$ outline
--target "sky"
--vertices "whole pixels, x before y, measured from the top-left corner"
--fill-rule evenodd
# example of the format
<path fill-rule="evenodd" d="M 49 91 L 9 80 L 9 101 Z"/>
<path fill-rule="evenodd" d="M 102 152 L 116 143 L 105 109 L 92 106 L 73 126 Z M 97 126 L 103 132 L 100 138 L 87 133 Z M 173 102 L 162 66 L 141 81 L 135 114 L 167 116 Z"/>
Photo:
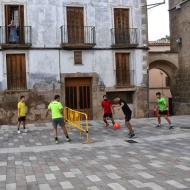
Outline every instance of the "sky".
<path fill-rule="evenodd" d="M 169 21 L 168 4 L 168 0 L 166 0 L 166 4 L 162 5 L 159 6 L 152 9 L 148 10 L 148 14 L 149 28 L 149 39 L 150 41 L 154 40 L 157 40 L 161 38 L 167 36 L 165 35 L 169 35 Z M 153 2 L 155 1 L 153 0 L 150 1 Z M 157 0 L 155 0 L 157 2 L 159 1 Z M 160 0 L 161 1 L 163 0 Z"/>

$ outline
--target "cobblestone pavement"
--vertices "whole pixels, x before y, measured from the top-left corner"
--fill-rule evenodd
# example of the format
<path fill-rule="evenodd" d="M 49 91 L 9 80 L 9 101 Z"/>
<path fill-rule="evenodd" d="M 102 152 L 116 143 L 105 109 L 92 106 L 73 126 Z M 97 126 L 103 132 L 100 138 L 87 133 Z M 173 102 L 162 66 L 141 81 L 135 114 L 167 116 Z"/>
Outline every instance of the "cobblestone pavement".
<path fill-rule="evenodd" d="M 104 128 L 102 122 L 98 121 L 91 121 L 90 126 L 91 144 L 82 144 L 77 130 L 71 130 L 70 135 L 72 139 L 72 143 L 67 143 L 64 137 L 60 136 L 61 144 L 55 145 L 50 124 L 41 124 L 28 126 L 30 132 L 17 135 L 15 126 L 0 126 L 0 190 L 63 190 L 65 189 L 86 190 L 163 190 L 190 189 L 190 116 L 172 117 L 175 129 L 171 130 L 164 123 L 162 128 L 155 128 L 155 119 L 133 119 L 131 123 L 135 126 L 136 132 L 136 138 L 133 139 L 138 143 L 130 143 L 126 142 L 128 133 L 124 125 L 124 121 L 119 121 L 123 128 L 115 131 L 111 128 Z"/>

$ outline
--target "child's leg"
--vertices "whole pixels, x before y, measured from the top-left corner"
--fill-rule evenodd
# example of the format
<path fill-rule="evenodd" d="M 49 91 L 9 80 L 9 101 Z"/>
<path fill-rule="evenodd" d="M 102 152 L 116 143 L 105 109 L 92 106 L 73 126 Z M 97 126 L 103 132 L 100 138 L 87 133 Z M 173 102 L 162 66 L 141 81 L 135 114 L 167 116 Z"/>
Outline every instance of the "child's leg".
<path fill-rule="evenodd" d="M 104 113 L 103 120 L 105 122 L 106 126 L 110 125 L 108 124 L 106 115 Z"/>
<path fill-rule="evenodd" d="M 126 127 L 128 128 L 129 132 L 130 133 L 134 133 L 133 127 L 132 126 L 130 122 L 131 121 L 126 121 Z"/>
<path fill-rule="evenodd" d="M 112 116 L 111 120 L 113 125 L 115 124 L 115 122 Z"/>
<path fill-rule="evenodd" d="M 61 124 L 61 126 L 62 128 L 66 138 L 69 138 L 67 130 L 64 122 Z"/>
<path fill-rule="evenodd" d="M 161 117 L 159 111 L 157 111 L 157 115 L 158 125 L 161 125 Z"/>
<path fill-rule="evenodd" d="M 169 125 L 171 125 L 171 120 L 170 120 L 168 115 L 166 115 L 165 118 Z"/>
<path fill-rule="evenodd" d="M 18 121 L 17 128 L 19 132 L 20 129 L 21 121 Z"/>
<path fill-rule="evenodd" d="M 26 126 L 25 121 L 22 122 L 23 126 L 23 129 L 27 129 L 24 127 Z"/>

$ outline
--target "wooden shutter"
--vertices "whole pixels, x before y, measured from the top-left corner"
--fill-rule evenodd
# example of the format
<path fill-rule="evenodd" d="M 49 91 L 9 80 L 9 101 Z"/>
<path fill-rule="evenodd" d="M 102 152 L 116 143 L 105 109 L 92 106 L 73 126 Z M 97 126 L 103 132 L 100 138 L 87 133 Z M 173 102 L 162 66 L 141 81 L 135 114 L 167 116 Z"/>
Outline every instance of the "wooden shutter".
<path fill-rule="evenodd" d="M 129 86 L 131 85 L 130 80 L 130 67 L 129 58 L 129 54 L 125 53 L 116 53 L 116 77 L 117 85 L 120 86 Z"/>
<path fill-rule="evenodd" d="M 125 40 L 129 40 L 129 9 L 117 8 L 115 8 L 114 11 L 114 16 L 115 32 L 115 39 L 116 43 L 123 43 L 127 41 Z"/>
<path fill-rule="evenodd" d="M 84 43 L 84 20 L 83 7 L 67 7 L 67 17 L 68 41 L 70 43 Z"/>
<path fill-rule="evenodd" d="M 24 39 L 25 34 L 24 21 L 24 5 L 20 5 L 18 6 L 19 20 L 19 33 L 20 43 L 23 44 L 25 43 L 25 37 Z"/>
<path fill-rule="evenodd" d="M 9 31 L 7 26 L 11 23 L 12 17 L 11 10 L 11 6 L 9 5 L 5 5 L 5 29 L 6 43 L 10 42 L 9 41 Z"/>
<path fill-rule="evenodd" d="M 74 64 L 79 65 L 83 64 L 82 63 L 82 51 L 74 51 Z"/>
<path fill-rule="evenodd" d="M 25 55 L 23 54 L 8 54 L 6 55 L 7 67 L 7 81 L 8 89 L 11 90 L 19 90 L 26 89 L 26 72 Z"/>

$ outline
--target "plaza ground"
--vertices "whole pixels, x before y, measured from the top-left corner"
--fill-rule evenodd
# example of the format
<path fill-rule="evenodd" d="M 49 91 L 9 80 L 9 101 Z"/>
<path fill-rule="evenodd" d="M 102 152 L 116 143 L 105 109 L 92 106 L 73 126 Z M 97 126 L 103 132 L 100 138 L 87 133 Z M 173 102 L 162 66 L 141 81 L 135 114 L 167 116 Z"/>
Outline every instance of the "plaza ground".
<path fill-rule="evenodd" d="M 179 116 L 171 118 L 176 129 L 169 130 L 167 125 L 164 121 L 162 128 L 155 128 L 156 122 L 155 118 L 143 119 L 133 119 L 131 123 L 135 126 L 136 134 L 136 138 L 132 139 L 138 143 L 126 143 L 128 131 L 124 126 L 124 121 L 120 119 L 121 129 L 117 130 L 111 128 L 104 128 L 103 122 L 99 121 L 90 121 L 90 132 L 91 144 L 83 144 L 80 138 L 79 133 L 75 128 L 70 131 L 71 143 L 66 142 L 62 134 L 60 134 L 60 144 L 55 145 L 53 137 L 51 124 L 33 124 L 28 126 L 30 132 L 18 134 L 16 132 L 16 126 L 0 126 L 0 190 L 61 190 L 65 189 L 86 190 L 163 190 L 190 189 L 190 116 Z"/>

